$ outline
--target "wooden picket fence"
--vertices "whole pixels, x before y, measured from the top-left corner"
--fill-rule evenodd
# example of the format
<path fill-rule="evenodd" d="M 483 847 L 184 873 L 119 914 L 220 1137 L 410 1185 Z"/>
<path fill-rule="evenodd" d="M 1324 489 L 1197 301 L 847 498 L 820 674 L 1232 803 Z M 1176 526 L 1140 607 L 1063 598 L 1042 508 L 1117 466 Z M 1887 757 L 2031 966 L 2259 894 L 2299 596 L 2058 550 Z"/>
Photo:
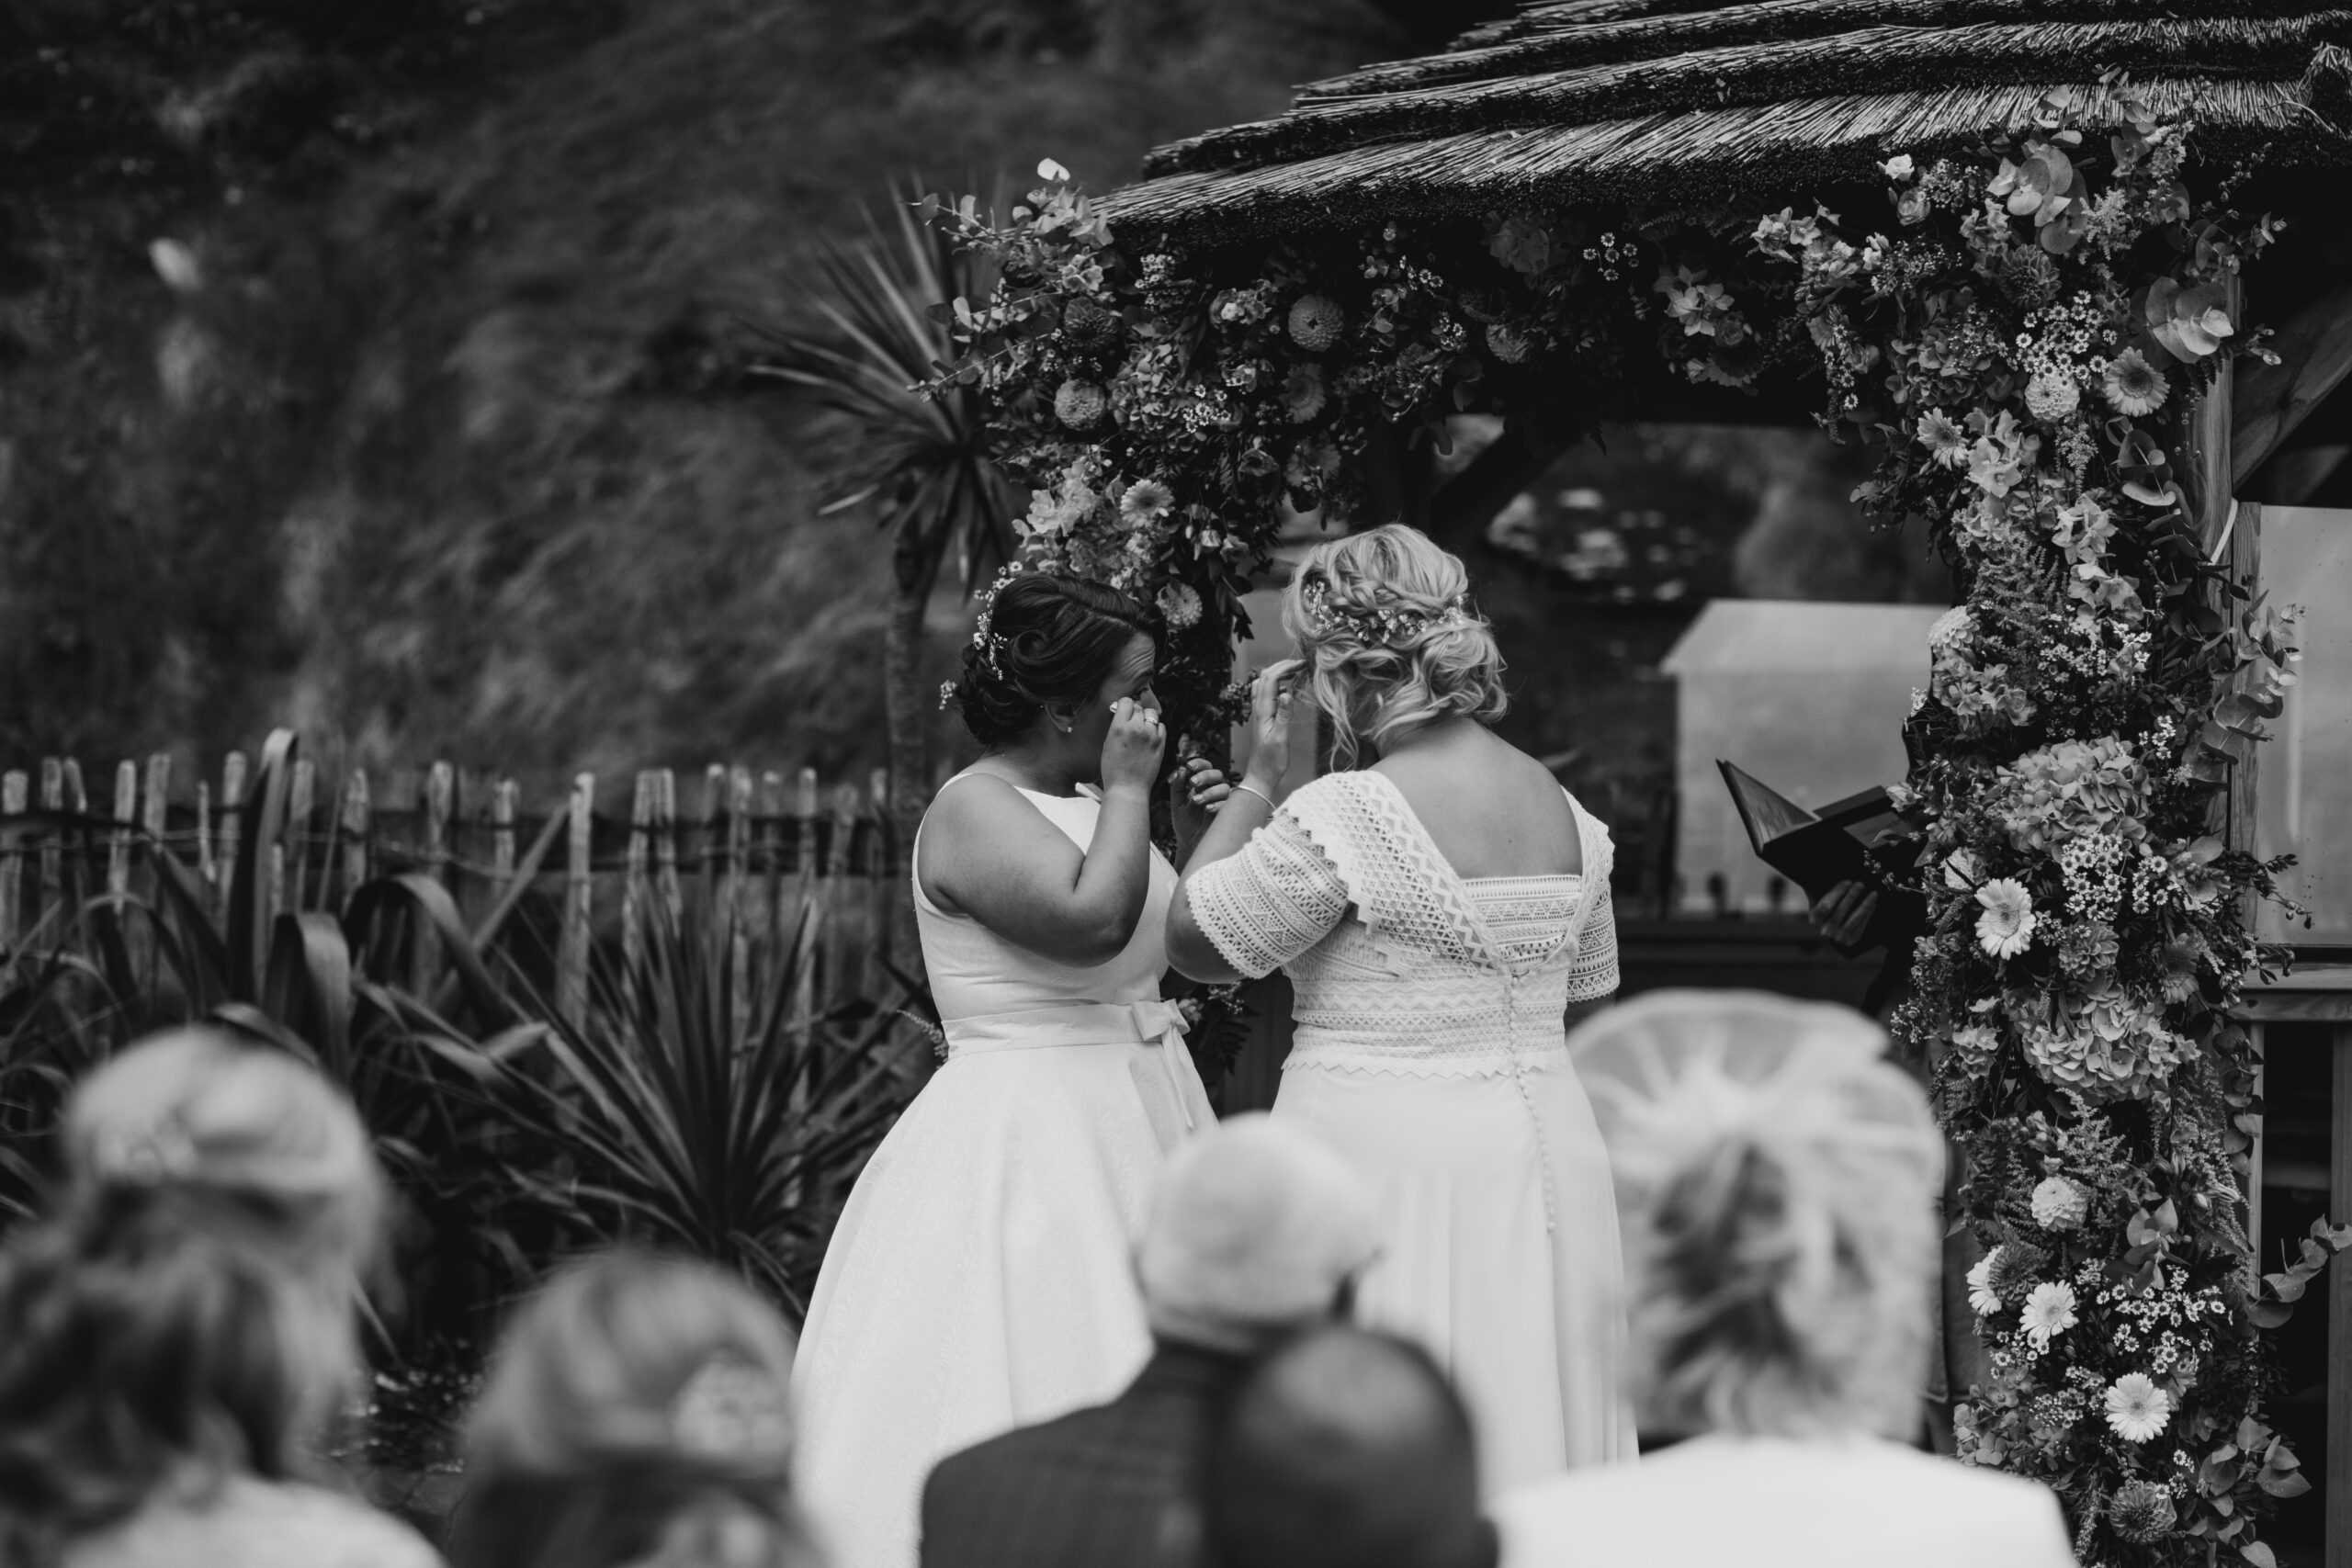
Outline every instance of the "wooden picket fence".
<path fill-rule="evenodd" d="M 913 954 L 894 955 L 894 903 L 907 897 L 904 862 L 887 808 L 886 775 L 877 769 L 865 786 L 824 783 L 811 767 L 789 772 L 712 763 L 697 782 L 665 769 L 638 771 L 625 792 L 612 792 L 593 773 L 580 773 L 561 799 L 526 805 L 514 778 L 460 771 L 445 762 L 375 773 L 354 765 L 333 778 L 299 754 L 288 773 L 286 826 L 267 873 L 268 911 L 334 908 L 372 876 L 423 871 L 450 890 L 469 930 L 487 912 L 512 904 L 508 932 L 535 931 L 559 1009 L 576 1021 L 587 1010 L 591 950 L 603 942 L 634 953 L 658 900 L 674 916 L 690 892 L 713 899 L 730 915 L 739 953 L 805 932 L 800 985 L 806 1005 L 824 1007 L 857 995 L 890 995 L 889 964 L 911 969 Z M 153 845 L 189 864 L 224 912 L 253 768 L 245 752 L 230 752 L 218 775 L 180 791 L 169 754 L 116 764 L 110 795 L 96 798 L 76 759 L 46 757 L 34 767 L 0 771 L 0 956 L 61 929 L 60 902 L 83 892 L 153 896 Z"/>

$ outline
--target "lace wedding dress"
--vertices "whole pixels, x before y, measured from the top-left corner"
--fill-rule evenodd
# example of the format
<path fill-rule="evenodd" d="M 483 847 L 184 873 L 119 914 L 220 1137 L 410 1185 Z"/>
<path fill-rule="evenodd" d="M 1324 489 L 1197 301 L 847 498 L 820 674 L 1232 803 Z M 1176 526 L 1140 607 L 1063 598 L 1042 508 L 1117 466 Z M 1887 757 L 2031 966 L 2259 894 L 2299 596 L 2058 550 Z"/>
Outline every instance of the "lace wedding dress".
<path fill-rule="evenodd" d="M 1157 1170 L 1178 1140 L 1213 1119 L 1174 1006 L 1160 999 L 1165 917 L 1177 878 L 1155 852 L 1146 908 L 1126 949 L 1101 966 L 1066 967 L 1021 948 L 913 890 L 925 963 L 948 1043 L 948 1058 L 874 1154 L 845 1206 L 821 1269 L 796 1362 L 800 1490 L 837 1568 L 912 1568 L 922 1486 L 938 1459 L 987 1437 L 1110 1399 L 1141 1370 L 1150 1348 L 1130 1252 Z M 1090 845 L 1101 807 L 1094 797 L 1058 797 L 1022 793 L 1082 849 Z"/>
<path fill-rule="evenodd" d="M 1463 880 L 1453 872 L 1396 787 L 1380 773 L 1333 773 L 1302 787 L 1242 851 L 1192 875 L 1187 895 L 1198 926 L 1232 966 L 1252 977 L 1283 967 L 1295 987 L 1295 1040 L 1272 1113 L 1301 1118 L 1353 1158 L 1375 1186 L 1385 1245 L 1358 1299 L 1362 1320 L 1419 1338 L 1449 1368 L 1474 1409 L 1484 1483 L 1490 1494 L 1568 1468 L 1633 1459 L 1635 1432 L 1619 1385 L 1624 1320 L 1619 1234 L 1608 1161 L 1591 1110 L 1565 1050 L 1566 1006 L 1606 997 L 1618 987 L 1607 829 L 1570 798 L 1581 839 L 1582 874 Z"/>

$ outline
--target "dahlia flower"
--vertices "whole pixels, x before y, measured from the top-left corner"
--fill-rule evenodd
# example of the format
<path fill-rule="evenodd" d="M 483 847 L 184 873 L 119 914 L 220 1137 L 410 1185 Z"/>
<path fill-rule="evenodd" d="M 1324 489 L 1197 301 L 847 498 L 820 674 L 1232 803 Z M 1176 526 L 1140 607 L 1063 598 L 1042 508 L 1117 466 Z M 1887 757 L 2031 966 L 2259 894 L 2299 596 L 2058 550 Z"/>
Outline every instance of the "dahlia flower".
<path fill-rule="evenodd" d="M 1337 302 L 1319 295 L 1308 294 L 1293 304 L 1287 318 L 1288 333 L 1298 346 L 1311 353 L 1319 353 L 1333 347 L 1345 325 L 1345 311 Z"/>
<path fill-rule="evenodd" d="M 2136 1544 L 2150 1544 L 2170 1532 L 2177 1522 L 2177 1509 L 2167 1489 L 2147 1480 L 2134 1480 L 2119 1488 L 2109 1504 L 2109 1522 L 2119 1538 Z"/>
<path fill-rule="evenodd" d="M 1073 378 L 1063 382 L 1057 391 L 1055 400 L 1056 416 L 1067 426 L 1074 430 L 1090 429 L 1100 423 L 1108 409 L 1107 398 L 1101 386 Z"/>
<path fill-rule="evenodd" d="M 2062 1176 L 2053 1175 L 2046 1178 L 2035 1187 L 2030 1196 L 2031 1212 L 2036 1224 L 2049 1230 L 2059 1231 L 2073 1230 L 2080 1225 L 2087 1215 L 2088 1199 L 2083 1189 Z"/>

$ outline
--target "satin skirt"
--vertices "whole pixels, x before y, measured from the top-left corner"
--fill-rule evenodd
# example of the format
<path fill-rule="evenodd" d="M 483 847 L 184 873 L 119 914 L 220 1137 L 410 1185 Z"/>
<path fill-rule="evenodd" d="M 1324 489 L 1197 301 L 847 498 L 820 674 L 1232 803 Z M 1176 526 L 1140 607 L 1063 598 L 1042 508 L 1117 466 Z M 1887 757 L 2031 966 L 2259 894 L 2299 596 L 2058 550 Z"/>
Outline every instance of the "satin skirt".
<path fill-rule="evenodd" d="M 974 1442 L 1114 1397 L 1140 1371 L 1151 1348 L 1131 1254 L 1157 1173 L 1189 1119 L 1206 1124 L 1207 1105 L 1188 1059 L 1176 1085 L 1159 1043 L 1057 1043 L 1049 1048 L 957 1050 L 924 1088 L 868 1162 L 839 1222 L 820 1275 L 795 1368 L 799 1491 L 835 1568 L 914 1568 L 922 1486 L 936 1461 Z"/>
<path fill-rule="evenodd" d="M 1418 1340 L 1445 1367 L 1473 1410 L 1483 1488 L 1488 1496 L 1570 1468 L 1633 1461 L 1637 1453 L 1634 1422 L 1621 1382 L 1627 1330 L 1620 1235 L 1609 1164 L 1589 1100 L 1564 1050 L 1524 1059 L 1524 1091 L 1513 1076 L 1442 1077 L 1295 1062 L 1286 1066 L 1272 1114 L 1306 1122 L 1361 1168 L 1375 1195 L 1384 1248 L 1358 1293 L 1358 1321 Z"/>

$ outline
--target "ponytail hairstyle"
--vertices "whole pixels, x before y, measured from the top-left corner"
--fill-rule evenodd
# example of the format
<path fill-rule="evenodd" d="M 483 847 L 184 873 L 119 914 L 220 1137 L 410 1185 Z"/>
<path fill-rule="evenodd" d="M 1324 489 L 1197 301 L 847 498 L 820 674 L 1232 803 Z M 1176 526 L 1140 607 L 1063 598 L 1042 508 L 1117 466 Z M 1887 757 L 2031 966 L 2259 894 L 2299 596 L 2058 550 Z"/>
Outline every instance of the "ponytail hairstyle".
<path fill-rule="evenodd" d="M 1900 1438 L 1914 1430 L 1937 1274 L 1943 1147 L 1919 1086 L 1880 1055 L 1885 1037 L 1858 1013 L 1748 993 L 1656 992 L 1597 1017 L 1577 1030 L 1569 1047 L 1592 1088 L 1623 1207 L 1634 1391 L 1645 1431 L 1816 1437 L 1870 1431 Z"/>
<path fill-rule="evenodd" d="M 1283 622 L 1306 662 L 1305 679 L 1317 706 L 1332 720 L 1337 765 L 1354 766 L 1364 742 L 1382 751 L 1406 733 L 1441 718 L 1459 714 L 1490 724 L 1507 712 L 1502 659 L 1488 623 L 1469 605 L 1464 564 L 1415 529 L 1396 524 L 1317 545 L 1297 569 L 1283 597 Z"/>
<path fill-rule="evenodd" d="M 281 1480 L 298 1472 L 304 1445 L 362 1385 L 356 1322 L 363 1275 L 378 1251 L 387 1196 L 366 1132 L 349 1103 L 314 1071 L 287 1054 L 202 1029 L 183 1029 L 131 1047 L 92 1074 L 73 1094 L 64 1120 L 65 1179 L 55 1206 L 0 1257 L 0 1562 L 48 1561 L 78 1537 L 129 1517 L 164 1485 L 217 1484 L 238 1473 Z"/>
<path fill-rule="evenodd" d="M 1159 639 L 1159 624 L 1144 604 L 1124 592 L 1083 579 L 1009 568 L 984 599 L 974 637 L 963 654 L 963 677 L 945 687 L 942 698 L 956 700 L 967 728 L 984 747 L 995 747 L 1028 732 L 1047 706 L 1076 705 L 1091 698 L 1116 668 L 1119 656 L 1138 634 Z"/>
<path fill-rule="evenodd" d="M 626 1563 L 658 1568 L 798 1568 L 815 1558 L 792 1495 L 793 1427 L 787 1394 L 796 1344 L 777 1313 L 734 1277 L 701 1263 L 623 1248 L 570 1266 L 521 1310 L 504 1337 L 469 1428 L 468 1488 L 452 1532 L 452 1568 L 603 1568 Z"/>

